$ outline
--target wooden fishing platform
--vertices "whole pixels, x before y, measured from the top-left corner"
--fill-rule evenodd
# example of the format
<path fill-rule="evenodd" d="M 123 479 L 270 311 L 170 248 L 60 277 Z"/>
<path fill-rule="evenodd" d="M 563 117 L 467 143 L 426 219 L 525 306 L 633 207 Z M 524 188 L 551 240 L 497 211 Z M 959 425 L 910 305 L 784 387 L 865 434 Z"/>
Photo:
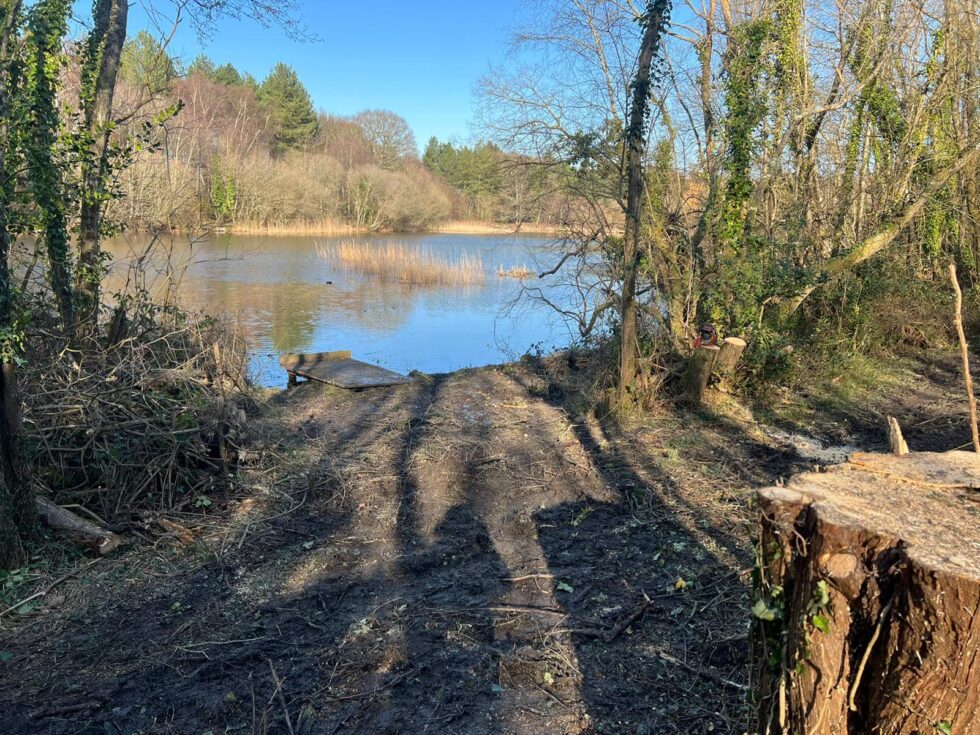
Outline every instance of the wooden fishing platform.
<path fill-rule="evenodd" d="M 353 389 L 399 385 L 411 382 L 410 378 L 395 372 L 367 363 L 353 359 L 351 351 L 333 351 L 317 353 L 293 353 L 284 355 L 279 359 L 280 364 L 287 372 L 289 386 L 296 386 L 298 377 L 329 384 L 346 389 Z"/>

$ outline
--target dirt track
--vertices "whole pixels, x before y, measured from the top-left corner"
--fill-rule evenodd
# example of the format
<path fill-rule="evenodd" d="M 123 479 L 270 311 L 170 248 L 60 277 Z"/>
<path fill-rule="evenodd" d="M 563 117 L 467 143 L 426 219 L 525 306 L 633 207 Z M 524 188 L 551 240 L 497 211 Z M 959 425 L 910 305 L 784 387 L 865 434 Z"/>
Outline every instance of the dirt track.
<path fill-rule="evenodd" d="M 581 733 L 744 732 L 748 584 L 752 560 L 744 501 L 750 489 L 809 464 L 790 449 L 772 445 L 736 422 L 675 415 L 622 435 L 609 435 L 595 420 L 566 414 L 561 395 L 530 370 L 489 368 L 440 376 L 396 389 L 355 394 L 303 385 L 281 400 L 286 436 L 315 450 L 317 458 L 305 477 L 291 479 L 286 500 L 270 510 L 249 499 L 231 506 L 221 532 L 200 537 L 192 551 L 139 551 L 102 563 L 122 572 L 93 577 L 102 587 L 79 589 L 57 608 L 14 629 L 0 645 L 8 660 L 0 665 L 0 733 L 181 733 Z"/>

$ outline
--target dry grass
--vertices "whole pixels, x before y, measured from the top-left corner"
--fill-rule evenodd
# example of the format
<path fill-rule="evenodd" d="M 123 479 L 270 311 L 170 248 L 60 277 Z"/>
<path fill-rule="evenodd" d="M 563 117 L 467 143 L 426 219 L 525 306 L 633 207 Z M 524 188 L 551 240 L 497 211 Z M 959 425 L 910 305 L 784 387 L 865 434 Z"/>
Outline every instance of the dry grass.
<path fill-rule="evenodd" d="M 237 223 L 226 228 L 231 234 L 250 235 L 271 235 L 294 236 L 321 235 L 328 236 L 369 233 L 371 229 L 354 227 L 337 218 L 325 217 L 320 219 L 276 222 L 249 222 Z M 556 235 L 561 231 L 558 225 L 541 223 L 501 224 L 479 221 L 447 221 L 422 230 L 434 233 L 451 234 L 501 235 L 510 234 Z"/>
<path fill-rule="evenodd" d="M 318 254 L 337 268 L 375 276 L 385 281 L 423 285 L 476 285 L 484 283 L 486 275 L 484 265 L 478 257 L 463 256 L 456 260 L 449 260 L 436 254 L 425 248 L 412 247 L 403 243 L 375 244 L 377 243 L 349 241 L 329 246 L 317 245 Z"/>
<path fill-rule="evenodd" d="M 520 280 L 524 280 L 532 278 L 536 276 L 536 272 L 524 265 L 520 265 L 506 269 L 501 266 L 497 272 L 498 276 L 502 278 L 512 278 Z"/>
<path fill-rule="evenodd" d="M 271 235 L 294 236 L 323 235 L 327 236 L 346 235 L 368 232 L 364 229 L 353 227 L 343 221 L 333 218 L 325 217 L 320 219 L 263 223 L 256 222 L 246 223 L 237 223 L 228 228 L 229 233 L 243 235 Z"/>

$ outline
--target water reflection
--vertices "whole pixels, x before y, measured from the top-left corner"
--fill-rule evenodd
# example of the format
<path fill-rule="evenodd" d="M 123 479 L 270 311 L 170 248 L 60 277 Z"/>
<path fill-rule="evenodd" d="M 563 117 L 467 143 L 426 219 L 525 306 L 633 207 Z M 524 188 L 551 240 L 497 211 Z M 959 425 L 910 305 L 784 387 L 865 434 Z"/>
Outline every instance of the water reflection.
<path fill-rule="evenodd" d="M 172 292 L 187 307 L 238 314 L 255 347 L 253 366 L 256 378 L 265 385 L 282 385 L 283 377 L 275 359 L 283 352 L 351 349 L 358 358 L 400 371 L 440 372 L 508 360 L 535 345 L 550 348 L 568 344 L 570 328 L 548 307 L 528 305 L 514 310 L 505 309 L 520 293 L 520 282 L 497 276 L 497 271 L 548 260 L 549 239 L 522 236 L 408 235 L 393 237 L 364 236 L 357 239 L 380 245 L 397 242 L 428 249 L 454 261 L 464 256 L 481 258 L 488 273 L 482 285 L 419 287 L 338 270 L 316 253 L 316 244 L 327 246 L 343 238 L 228 236 L 198 242 L 176 239 L 158 243 L 144 260 L 158 276 L 145 286 L 161 298 Z M 147 239 L 131 236 L 110 242 L 106 248 L 113 254 L 112 288 L 121 288 L 135 259 L 146 250 Z M 181 265 L 177 277 L 165 278 L 165 261 Z"/>

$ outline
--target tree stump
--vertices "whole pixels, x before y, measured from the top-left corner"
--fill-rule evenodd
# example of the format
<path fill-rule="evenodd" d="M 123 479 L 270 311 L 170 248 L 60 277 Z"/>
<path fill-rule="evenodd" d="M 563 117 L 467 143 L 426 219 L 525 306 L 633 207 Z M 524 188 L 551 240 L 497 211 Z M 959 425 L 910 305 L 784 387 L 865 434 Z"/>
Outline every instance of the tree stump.
<path fill-rule="evenodd" d="M 696 405 L 700 403 L 709 381 L 716 360 L 720 352 L 720 347 L 712 345 L 703 345 L 696 348 L 688 360 L 683 380 L 683 391 L 687 399 L 691 404 Z"/>
<path fill-rule="evenodd" d="M 980 735 L 980 455 L 962 452 L 895 455 L 855 454 L 847 464 L 793 478 L 787 486 L 760 490 L 759 595 L 753 608 L 760 733 L 852 734 Z"/>
<path fill-rule="evenodd" d="M 746 346 L 745 340 L 737 337 L 727 337 L 722 341 L 718 355 L 713 368 L 714 372 L 718 377 L 723 379 L 730 375 L 734 370 Z"/>

